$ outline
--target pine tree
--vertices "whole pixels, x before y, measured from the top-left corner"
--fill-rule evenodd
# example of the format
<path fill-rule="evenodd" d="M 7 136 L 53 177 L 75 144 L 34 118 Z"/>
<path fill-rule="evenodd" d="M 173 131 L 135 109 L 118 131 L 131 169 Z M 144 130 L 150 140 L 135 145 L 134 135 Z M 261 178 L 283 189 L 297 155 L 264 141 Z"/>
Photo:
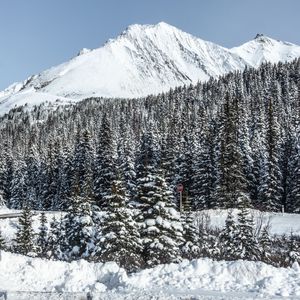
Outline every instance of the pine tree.
<path fill-rule="evenodd" d="M 38 235 L 37 240 L 38 253 L 40 257 L 45 257 L 47 256 L 47 252 L 49 248 L 48 241 L 48 235 L 47 218 L 45 212 L 42 212 L 40 216 L 40 223 Z"/>
<path fill-rule="evenodd" d="M 219 238 L 220 258 L 222 259 L 229 260 L 233 260 L 237 259 L 236 251 L 237 249 L 237 242 L 236 238 L 238 233 L 237 226 L 233 216 L 233 211 L 230 209 L 228 212 L 228 214 L 225 222 L 225 226 L 221 232 Z"/>
<path fill-rule="evenodd" d="M 79 196 L 86 197 L 92 197 L 93 181 L 93 163 L 94 159 L 93 154 L 93 150 L 91 144 L 91 139 L 89 131 L 85 130 L 81 135 L 79 131 L 77 134 L 76 143 L 74 153 L 74 160 L 73 165 L 74 167 L 72 177 L 72 189 L 78 189 Z"/>
<path fill-rule="evenodd" d="M 91 199 L 86 196 L 84 197 L 79 195 L 79 191 L 83 190 L 78 188 L 79 189 L 75 189 L 74 193 L 70 200 L 71 205 L 66 215 L 63 220 L 64 234 L 61 248 L 63 255 L 66 260 L 71 260 L 83 258 L 89 258 L 95 250 L 95 227 L 93 215 L 91 207 Z"/>
<path fill-rule="evenodd" d="M 54 215 L 50 224 L 50 228 L 48 236 L 47 245 L 48 246 L 47 253 L 48 251 L 47 256 L 50 258 L 57 258 L 55 259 L 62 257 L 61 253 L 61 249 L 62 241 L 64 238 L 64 232 L 61 227 L 60 224 Z"/>
<path fill-rule="evenodd" d="M 96 161 L 94 173 L 94 189 L 95 201 L 97 205 L 101 208 L 105 208 L 107 205 L 106 197 L 110 197 L 110 191 L 112 182 L 115 178 L 116 174 L 115 149 L 114 139 L 110 123 L 106 114 L 103 115 L 101 126 L 99 133 L 99 143 L 97 147 L 96 154 Z"/>
<path fill-rule="evenodd" d="M 135 159 L 134 154 L 133 145 L 130 141 L 129 138 L 124 138 L 118 146 L 118 155 L 117 164 L 120 175 L 120 176 L 124 182 L 124 186 L 126 194 L 126 200 L 130 202 L 129 203 L 130 206 L 134 206 L 133 197 L 135 196 L 136 190 L 136 180 Z"/>
<path fill-rule="evenodd" d="M 40 201 L 40 197 L 38 189 L 39 183 L 39 164 L 38 155 L 36 147 L 37 146 L 31 140 L 29 143 L 29 150 L 25 158 L 26 166 L 26 175 L 25 180 L 26 190 L 27 204 L 33 209 L 42 209 L 42 202 Z"/>
<path fill-rule="evenodd" d="M 25 207 L 22 212 L 22 214 L 19 218 L 18 223 L 18 229 L 16 234 L 15 243 L 15 249 L 18 253 L 26 255 L 30 253 L 34 253 L 35 251 L 34 238 L 34 232 L 32 226 L 32 213 L 28 206 L 25 206 Z"/>
<path fill-rule="evenodd" d="M 287 158 L 289 159 L 289 163 L 290 177 L 288 182 L 289 190 L 288 188 L 287 199 L 287 210 L 290 212 L 299 213 L 300 211 L 300 125 L 297 131 L 295 140 L 293 144 L 293 148 L 291 157 Z"/>
<path fill-rule="evenodd" d="M 126 196 L 121 180 L 114 180 L 112 184 L 110 197 L 107 197 L 107 205 L 105 217 L 101 221 L 101 231 L 102 237 L 97 245 L 100 250 L 99 256 L 101 261 L 105 262 L 110 261 L 114 261 L 129 271 L 133 271 L 139 269 L 143 264 L 141 256 L 142 246 L 136 222 L 133 219 L 132 212 L 125 208 Z"/>
<path fill-rule="evenodd" d="M 5 240 L 2 235 L 2 233 L 0 230 L 0 250 L 5 250 L 6 249 L 6 245 Z"/>
<path fill-rule="evenodd" d="M 297 238 L 292 232 L 288 243 L 288 255 L 287 259 L 290 266 L 295 262 L 296 262 L 300 263 L 300 245 L 299 238 Z"/>
<path fill-rule="evenodd" d="M 213 145 L 212 141 L 213 139 L 211 130 L 209 131 L 206 127 L 201 133 L 201 144 L 198 151 L 194 151 L 193 167 L 192 186 L 191 191 L 193 195 L 194 199 L 192 204 L 195 209 L 199 210 L 212 208 L 213 204 L 212 196 L 213 196 L 214 181 L 215 181 L 213 170 L 214 169 L 213 162 Z"/>
<path fill-rule="evenodd" d="M 185 241 L 181 249 L 183 258 L 191 259 L 198 258 L 200 255 L 200 250 L 201 252 L 199 245 L 200 241 L 199 240 L 199 234 L 193 222 L 194 222 L 193 216 L 192 216 L 191 212 L 187 212 L 189 213 L 185 213 L 184 220 L 182 221 L 183 225 L 183 228 L 184 232 L 183 237 Z"/>
<path fill-rule="evenodd" d="M 62 200 L 61 198 L 62 182 L 62 170 L 63 162 L 62 157 L 60 151 L 60 145 L 57 139 L 54 143 L 51 138 L 49 142 L 47 152 L 47 156 L 44 162 L 44 165 L 41 171 L 44 177 L 44 180 L 42 185 L 43 205 L 44 208 L 58 209 Z"/>
<path fill-rule="evenodd" d="M 2 205 L 10 206 L 11 190 L 10 191 L 11 184 L 13 177 L 13 161 L 10 149 L 9 148 L 9 143 L 6 143 L 3 150 L 2 155 L 0 153 L 0 194 L 3 198 Z"/>
<path fill-rule="evenodd" d="M 24 208 L 25 204 L 25 200 L 23 199 L 27 199 L 27 188 L 26 179 L 27 173 L 25 165 L 22 163 L 17 163 L 14 169 L 13 178 L 11 185 L 11 198 L 9 202 L 10 204 L 10 208 L 19 209 Z"/>
<path fill-rule="evenodd" d="M 148 193 L 147 202 L 143 202 L 146 198 L 140 198 L 143 205 L 142 214 L 143 222 L 141 225 L 141 235 L 143 239 L 144 248 L 143 252 L 143 256 L 147 265 L 152 266 L 163 263 L 177 262 L 181 260 L 180 253 L 180 246 L 184 243 L 183 230 L 178 212 L 176 212 L 172 199 L 172 192 L 168 189 L 165 181 L 162 176 L 156 175 L 152 184 L 150 181 L 148 185 L 152 185 L 151 192 Z"/>
<path fill-rule="evenodd" d="M 260 255 L 258 244 L 254 231 L 254 225 L 253 218 L 250 214 L 249 208 L 243 207 L 239 210 L 238 216 L 237 233 L 235 237 L 235 241 L 236 247 L 235 251 L 237 259 L 258 260 Z"/>
<path fill-rule="evenodd" d="M 271 261 L 271 257 L 272 253 L 271 252 L 272 244 L 270 236 L 270 234 L 268 226 L 264 226 L 264 227 L 259 238 L 259 245 L 261 250 L 261 254 L 260 259 L 261 260 L 268 263 L 269 262 Z"/>
<path fill-rule="evenodd" d="M 282 202 L 282 175 L 281 171 L 279 167 L 279 147 L 278 143 L 279 139 L 279 131 L 278 124 L 276 118 L 274 114 L 274 105 L 272 100 L 270 98 L 268 105 L 267 130 L 267 137 L 266 143 L 267 155 L 265 159 L 263 172 L 261 180 L 261 185 L 259 189 L 259 198 L 260 204 L 262 209 L 269 211 L 280 211 Z"/>
<path fill-rule="evenodd" d="M 238 208 L 243 206 L 241 205 L 251 206 L 247 179 L 244 172 L 243 163 L 243 156 L 239 144 L 239 135 L 238 124 L 239 106 L 238 99 L 231 99 L 228 93 L 225 98 L 224 111 L 222 116 L 222 123 L 223 123 L 221 132 L 218 165 L 219 165 L 217 185 L 214 197 L 216 198 L 215 202 L 226 208 Z"/>
<path fill-rule="evenodd" d="M 70 151 L 66 146 L 62 151 L 62 164 L 60 168 L 61 178 L 61 187 L 59 195 L 59 205 L 58 203 L 59 208 L 63 210 L 67 210 L 70 205 L 69 201 L 71 197 L 72 187 L 73 176 L 74 172 L 73 157 Z"/>

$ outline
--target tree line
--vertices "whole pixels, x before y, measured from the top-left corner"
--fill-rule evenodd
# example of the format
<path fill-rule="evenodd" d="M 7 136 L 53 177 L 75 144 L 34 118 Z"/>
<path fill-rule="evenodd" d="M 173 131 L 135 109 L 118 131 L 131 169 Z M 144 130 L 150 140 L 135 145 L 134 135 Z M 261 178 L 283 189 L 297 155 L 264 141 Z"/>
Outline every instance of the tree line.
<path fill-rule="evenodd" d="M 136 203 L 138 183 L 144 176 L 139 170 L 141 164 L 161 171 L 169 189 L 176 195 L 175 187 L 179 183 L 184 185 L 184 201 L 190 203 L 193 210 L 216 208 L 239 208 L 246 200 L 248 207 L 269 211 L 300 212 L 300 148 L 299 144 L 300 130 L 299 122 L 300 108 L 300 59 L 290 63 L 264 64 L 258 70 L 248 69 L 192 86 L 180 87 L 163 94 L 139 99 L 113 99 L 91 98 L 73 105 L 59 106 L 55 109 L 45 104 L 30 110 L 24 107 L 14 109 L 0 119 L 0 192 L 7 207 L 22 208 L 26 203 L 31 209 L 50 210 L 67 209 L 74 186 L 79 185 L 79 195 L 82 189 L 89 185 L 91 196 L 101 210 L 107 205 L 106 195 L 117 176 L 124 184 L 129 203 Z M 151 143 L 151 150 L 146 158 L 142 158 L 144 143 Z"/>

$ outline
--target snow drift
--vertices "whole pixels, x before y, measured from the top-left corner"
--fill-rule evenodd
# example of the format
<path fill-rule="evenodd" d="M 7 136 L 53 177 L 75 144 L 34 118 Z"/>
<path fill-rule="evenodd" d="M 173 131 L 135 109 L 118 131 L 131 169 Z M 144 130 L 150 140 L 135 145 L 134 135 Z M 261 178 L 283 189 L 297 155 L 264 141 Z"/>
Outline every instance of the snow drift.
<path fill-rule="evenodd" d="M 177 295 L 199 295 L 214 292 L 225 294 L 232 292 L 266 298 L 270 296 L 300 296 L 300 269 L 298 264 L 294 264 L 292 268 L 276 268 L 260 262 L 238 261 L 233 262 L 215 261 L 208 259 L 201 259 L 190 261 L 184 261 L 179 264 L 162 265 L 128 275 L 124 269 L 120 268 L 114 263 L 89 263 L 83 260 L 75 261 L 70 263 L 25 257 L 20 255 L 2 252 L 0 263 L 0 290 L 11 292 L 21 291 L 28 292 L 91 292 L 103 299 L 110 299 L 119 298 L 123 295 L 134 300 L 137 294 L 142 299 L 147 299 L 151 295 L 168 296 L 173 295 L 175 300 Z"/>

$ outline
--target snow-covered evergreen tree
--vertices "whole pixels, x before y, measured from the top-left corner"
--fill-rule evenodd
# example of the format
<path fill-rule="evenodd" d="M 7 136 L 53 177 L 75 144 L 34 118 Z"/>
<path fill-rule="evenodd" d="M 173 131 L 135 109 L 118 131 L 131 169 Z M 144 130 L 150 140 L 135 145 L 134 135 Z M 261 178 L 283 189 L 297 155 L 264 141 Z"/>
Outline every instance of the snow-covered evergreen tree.
<path fill-rule="evenodd" d="M 242 207 L 239 212 L 237 216 L 237 232 L 235 238 L 235 246 L 236 246 L 235 250 L 236 258 L 240 259 L 253 260 L 258 260 L 260 256 L 260 252 L 257 239 L 255 235 L 254 228 L 254 224 L 253 217 L 250 213 L 249 209 L 245 207 Z"/>
<path fill-rule="evenodd" d="M 62 253 L 63 249 L 63 245 L 65 233 L 62 227 L 62 217 L 59 222 L 54 215 L 50 223 L 50 226 L 47 243 L 48 245 L 47 253 L 47 257 L 52 258 L 57 258 L 55 259 L 61 258 L 63 257 Z"/>
<path fill-rule="evenodd" d="M 5 250 L 6 248 L 6 243 L 4 237 L 3 238 L 2 233 L 0 229 L 0 250 Z"/>
<path fill-rule="evenodd" d="M 259 238 L 259 245 L 261 254 L 259 259 L 267 263 L 271 261 L 272 249 L 272 243 L 268 226 L 264 226 L 262 230 L 261 234 Z"/>
<path fill-rule="evenodd" d="M 143 256 L 147 265 L 152 266 L 163 263 L 176 262 L 180 261 L 180 247 L 184 242 L 182 225 L 180 221 L 180 217 L 174 206 L 172 199 L 172 192 L 167 188 L 166 183 L 163 177 L 157 175 L 152 183 L 150 181 L 148 185 L 152 185 L 150 194 L 151 196 L 147 198 L 147 202 L 144 202 L 143 208 L 141 212 L 143 221 L 141 225 L 141 234 L 143 241 L 144 248 L 143 252 Z M 143 198 L 140 198 L 142 202 Z"/>
<path fill-rule="evenodd" d="M 300 246 L 299 237 L 295 236 L 292 232 L 288 243 L 288 253 L 287 260 L 290 266 L 295 262 L 296 262 L 300 263 Z"/>
<path fill-rule="evenodd" d="M 300 127 L 298 124 L 298 127 L 296 131 L 296 136 L 293 144 L 293 148 L 291 157 L 288 157 L 289 163 L 289 171 L 290 177 L 288 181 L 287 204 L 286 202 L 287 210 L 290 212 L 294 212 L 299 213 L 300 211 Z"/>
<path fill-rule="evenodd" d="M 79 195 L 79 191 L 78 189 L 70 199 L 71 205 L 66 215 L 63 220 L 64 233 L 61 250 L 62 250 L 63 258 L 69 260 L 84 258 L 90 258 L 95 249 L 95 227 L 91 205 L 90 200 L 87 196 L 83 197 Z"/>
<path fill-rule="evenodd" d="M 228 93 L 225 98 L 224 111 L 221 115 L 222 129 L 221 133 L 218 163 L 218 178 L 214 197 L 218 199 L 214 201 L 218 203 L 223 207 L 228 208 L 237 208 L 246 205 L 248 208 L 251 204 L 249 195 L 247 179 L 244 172 L 243 163 L 243 156 L 239 144 L 238 116 L 240 111 L 239 106 L 238 99 L 232 99 Z"/>
<path fill-rule="evenodd" d="M 220 258 L 222 259 L 229 260 L 233 260 L 237 259 L 237 253 L 236 255 L 237 247 L 237 239 L 236 239 L 238 232 L 236 221 L 234 220 L 233 211 L 230 209 L 228 212 L 228 214 L 225 222 L 225 226 L 221 232 L 219 236 L 219 240 Z"/>
<path fill-rule="evenodd" d="M 195 222 L 195 218 L 191 210 L 191 206 L 190 205 L 189 209 L 186 209 L 181 217 L 181 222 L 183 225 L 183 234 L 184 242 L 181 248 L 183 258 L 191 259 L 200 257 L 200 247 L 199 232 L 194 223 Z M 203 241 L 201 240 L 202 245 L 201 246 L 203 245 Z"/>
<path fill-rule="evenodd" d="M 97 147 L 96 154 L 96 160 L 94 174 L 94 183 L 93 185 L 96 204 L 101 208 L 105 208 L 107 204 L 106 197 L 110 196 L 111 183 L 115 178 L 116 174 L 115 167 L 116 169 L 115 154 L 115 143 L 114 138 L 109 120 L 107 114 L 103 114 L 101 126 L 99 132 L 99 143 Z"/>
<path fill-rule="evenodd" d="M 265 158 L 264 166 L 261 180 L 261 185 L 259 189 L 259 195 L 258 195 L 260 203 L 262 209 L 269 211 L 280 211 L 282 203 L 282 175 L 281 171 L 279 167 L 279 128 L 277 120 L 275 116 L 274 109 L 274 104 L 272 99 L 269 99 L 268 108 L 267 122 L 266 137 L 266 143 L 267 155 Z"/>
<path fill-rule="evenodd" d="M 37 251 L 40 257 L 46 257 L 49 246 L 48 243 L 48 235 L 47 218 L 45 212 L 42 212 L 40 216 L 40 223 L 39 230 L 37 238 Z"/>
<path fill-rule="evenodd" d="M 76 141 L 74 152 L 74 160 L 73 164 L 74 168 L 72 174 L 72 184 L 71 189 L 76 189 L 79 196 L 86 197 L 91 197 L 93 192 L 93 168 L 94 156 L 92 147 L 91 143 L 91 139 L 89 131 L 84 130 L 82 134 L 78 131 Z"/>
<path fill-rule="evenodd" d="M 32 226 L 32 213 L 28 206 L 26 206 L 23 210 L 21 215 L 18 220 L 18 226 L 16 235 L 14 243 L 14 247 L 17 252 L 23 254 L 27 254 L 34 253 L 36 249 L 34 239 L 35 239 L 35 235 Z"/>
<path fill-rule="evenodd" d="M 111 190 L 111 195 L 106 198 L 107 202 L 107 206 L 105 211 L 105 215 L 101 221 L 100 228 L 102 237 L 97 245 L 99 252 L 95 255 L 98 255 L 101 261 L 105 262 L 110 261 L 115 261 L 122 267 L 130 271 L 133 271 L 140 268 L 143 264 L 141 253 L 142 253 L 142 245 L 137 225 L 133 218 L 133 212 L 129 209 L 125 209 L 126 197 L 126 193 L 122 183 L 120 180 L 113 180 Z"/>

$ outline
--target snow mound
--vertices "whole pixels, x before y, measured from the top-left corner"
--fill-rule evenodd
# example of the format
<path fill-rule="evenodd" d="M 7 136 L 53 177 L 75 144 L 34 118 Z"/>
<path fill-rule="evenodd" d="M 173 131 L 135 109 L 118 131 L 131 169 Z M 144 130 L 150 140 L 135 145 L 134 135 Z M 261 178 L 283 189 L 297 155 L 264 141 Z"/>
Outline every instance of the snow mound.
<path fill-rule="evenodd" d="M 223 295 L 236 294 L 250 295 L 266 299 L 271 296 L 290 297 L 300 296 L 300 266 L 296 264 L 291 268 L 276 268 L 260 262 L 238 261 L 233 262 L 215 261 L 208 259 L 201 259 L 190 261 L 184 261 L 179 264 L 160 265 L 152 269 L 148 269 L 128 275 L 124 269 L 120 268 L 114 263 L 89 263 L 83 260 L 75 261 L 70 263 L 27 257 L 2 251 L 0 263 L 0 290 L 11 292 L 23 291 L 30 292 L 90 292 L 96 295 L 101 295 L 102 299 L 119 299 L 123 297 L 127 299 L 149 299 L 154 295 L 158 295 L 158 299 L 178 299 L 182 296 L 201 295 L 212 293 Z"/>

